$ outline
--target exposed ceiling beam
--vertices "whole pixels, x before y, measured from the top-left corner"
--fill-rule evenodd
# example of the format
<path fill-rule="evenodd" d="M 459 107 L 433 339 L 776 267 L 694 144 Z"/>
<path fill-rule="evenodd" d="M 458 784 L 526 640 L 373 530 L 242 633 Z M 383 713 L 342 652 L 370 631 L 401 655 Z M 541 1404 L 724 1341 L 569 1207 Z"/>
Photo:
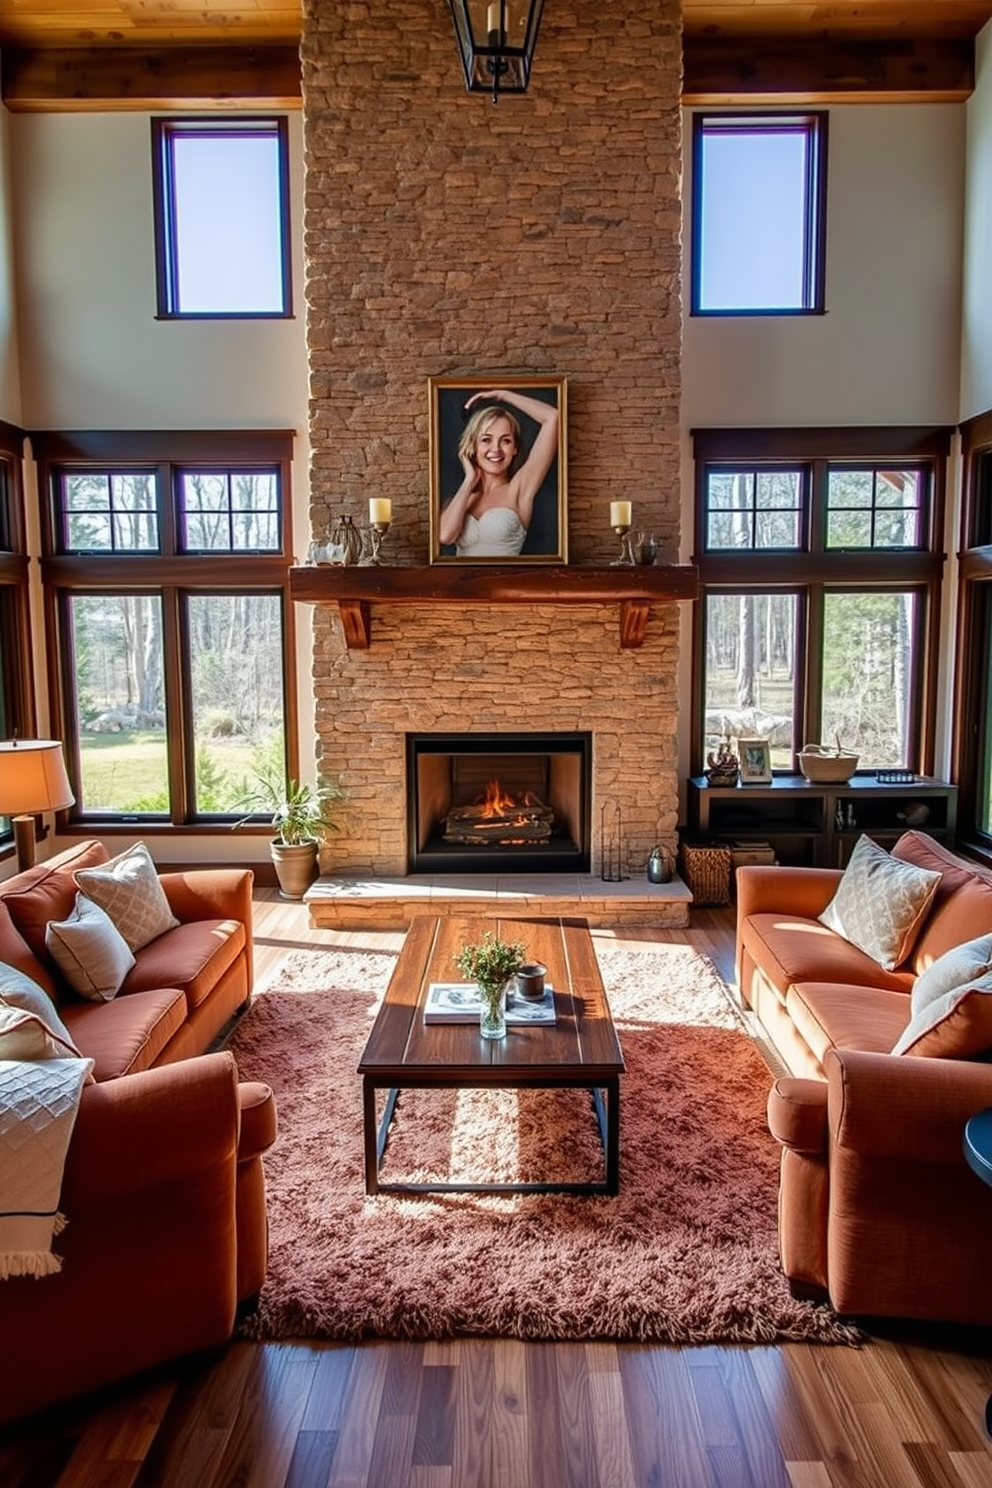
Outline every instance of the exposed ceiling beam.
<path fill-rule="evenodd" d="M 10 111 L 114 111 L 159 109 L 300 108 L 301 98 L 300 62 L 297 46 L 190 46 L 147 49 L 117 45 L 107 48 L 8 50 L 0 54 L 0 96 Z M 690 105 L 793 103 L 959 101 L 968 97 L 974 88 L 974 43 L 970 40 L 910 40 L 828 41 L 821 37 L 777 42 L 770 39 L 720 40 L 690 36 L 685 37 L 683 101 Z"/>
<path fill-rule="evenodd" d="M 298 46 L 272 46 L 200 46 L 147 49 L 118 46 L 88 49 L 44 49 L 4 52 L 0 57 L 0 96 L 11 112 L 136 111 L 159 109 L 299 108 L 301 104 L 301 70 Z"/>
<path fill-rule="evenodd" d="M 768 38 L 744 40 L 684 39 L 683 102 L 694 105 L 783 103 L 787 102 L 861 102 L 962 101 L 974 90 L 974 42 L 970 40 L 833 40 L 818 38 L 800 41 L 779 41 Z"/>

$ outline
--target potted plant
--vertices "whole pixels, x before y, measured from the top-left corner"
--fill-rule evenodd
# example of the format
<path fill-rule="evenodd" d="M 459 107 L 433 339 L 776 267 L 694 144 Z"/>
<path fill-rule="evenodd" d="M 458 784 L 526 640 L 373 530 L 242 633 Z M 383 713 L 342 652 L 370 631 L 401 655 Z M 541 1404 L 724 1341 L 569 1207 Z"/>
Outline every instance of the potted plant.
<path fill-rule="evenodd" d="M 480 995 L 480 1031 L 483 1038 L 496 1039 L 504 1037 L 506 1032 L 505 1015 L 506 990 L 508 981 L 525 961 L 526 951 L 522 943 L 504 941 L 487 930 L 479 943 L 463 945 L 453 959 L 461 972 L 477 984 Z"/>
<path fill-rule="evenodd" d="M 241 793 L 242 803 L 251 813 L 236 825 L 243 825 L 257 814 L 267 814 L 276 833 L 269 846 L 280 887 L 280 898 L 300 900 L 319 873 L 318 856 L 320 847 L 328 833 L 338 829 L 331 813 L 333 805 L 342 798 L 341 787 L 335 782 L 319 776 L 314 784 L 286 778 L 281 753 L 279 758 L 262 758 L 256 763 L 252 780 L 245 782 Z"/>

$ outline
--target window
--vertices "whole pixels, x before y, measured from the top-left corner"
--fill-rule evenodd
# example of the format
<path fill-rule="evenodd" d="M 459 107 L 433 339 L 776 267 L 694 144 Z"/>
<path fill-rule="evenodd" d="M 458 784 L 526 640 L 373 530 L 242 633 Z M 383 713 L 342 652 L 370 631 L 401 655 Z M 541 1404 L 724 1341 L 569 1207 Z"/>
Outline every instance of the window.
<path fill-rule="evenodd" d="M 62 728 L 77 800 L 73 816 L 80 821 L 139 821 L 166 826 L 242 817 L 246 781 L 261 761 L 277 757 L 283 766 L 296 755 L 291 719 L 292 624 L 286 587 L 290 434 L 36 435 L 46 502 L 46 576 L 55 601 L 61 683 Z"/>
<path fill-rule="evenodd" d="M 694 315 L 821 313 L 824 308 L 825 202 L 827 121 L 825 113 L 775 114 L 695 114 L 693 122 L 691 309 Z"/>
<path fill-rule="evenodd" d="M 283 317 L 291 315 L 291 281 L 288 189 L 288 137 L 285 118 L 238 119 L 153 120 L 153 174 L 156 232 L 158 311 L 160 317 Z"/>
<path fill-rule="evenodd" d="M 961 583 L 957 653 L 954 758 L 954 776 L 959 788 L 957 825 L 959 838 L 976 854 L 992 864 L 992 547 L 992 414 L 986 414 L 961 425 L 964 466 L 960 575 Z"/>
<path fill-rule="evenodd" d="M 31 662 L 28 599 L 28 562 L 25 548 L 21 475 L 23 434 L 13 426 L 0 422 L 0 738 L 31 737 L 35 730 L 31 683 Z M 9 819 L 0 816 L 0 850 L 12 841 L 12 831 Z"/>
<path fill-rule="evenodd" d="M 860 754 L 860 768 L 903 767 L 925 772 L 932 752 L 932 703 L 941 562 L 936 535 L 942 530 L 944 463 L 949 445 L 948 431 L 860 430 L 696 431 L 698 554 L 702 602 L 697 608 L 693 757 L 697 767 L 724 738 L 752 734 L 770 739 L 773 768 L 792 773 L 805 742 L 839 743 Z"/>

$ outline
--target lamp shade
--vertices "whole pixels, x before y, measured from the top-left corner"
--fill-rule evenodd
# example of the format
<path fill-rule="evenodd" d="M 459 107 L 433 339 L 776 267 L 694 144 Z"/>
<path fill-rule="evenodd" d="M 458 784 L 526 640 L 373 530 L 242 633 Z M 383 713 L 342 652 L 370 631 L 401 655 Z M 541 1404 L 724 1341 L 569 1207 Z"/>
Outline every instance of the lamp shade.
<path fill-rule="evenodd" d="M 55 740 L 17 740 L 0 742 L 0 815 L 11 816 L 22 814 L 34 815 L 45 811 L 62 809 L 74 804 L 74 798 L 66 772 L 61 742 Z"/>
<path fill-rule="evenodd" d="M 543 0 L 449 0 L 467 89 L 491 93 L 494 103 L 502 93 L 524 93 L 527 88 L 543 4 Z"/>

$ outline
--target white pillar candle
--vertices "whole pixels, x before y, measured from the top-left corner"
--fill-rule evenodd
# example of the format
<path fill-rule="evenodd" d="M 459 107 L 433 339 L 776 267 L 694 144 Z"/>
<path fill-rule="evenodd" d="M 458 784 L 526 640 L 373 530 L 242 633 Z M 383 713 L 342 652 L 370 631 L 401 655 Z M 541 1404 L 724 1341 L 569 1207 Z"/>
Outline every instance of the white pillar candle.
<path fill-rule="evenodd" d="M 630 526 L 631 521 L 632 505 L 630 501 L 612 501 L 610 505 L 610 527 Z"/>
<path fill-rule="evenodd" d="M 369 519 L 372 524 L 385 523 L 391 523 L 391 500 L 387 498 L 369 498 Z"/>
<path fill-rule="evenodd" d="M 487 12 L 487 30 L 490 36 L 500 31 L 500 5 L 497 0 L 489 4 Z"/>

